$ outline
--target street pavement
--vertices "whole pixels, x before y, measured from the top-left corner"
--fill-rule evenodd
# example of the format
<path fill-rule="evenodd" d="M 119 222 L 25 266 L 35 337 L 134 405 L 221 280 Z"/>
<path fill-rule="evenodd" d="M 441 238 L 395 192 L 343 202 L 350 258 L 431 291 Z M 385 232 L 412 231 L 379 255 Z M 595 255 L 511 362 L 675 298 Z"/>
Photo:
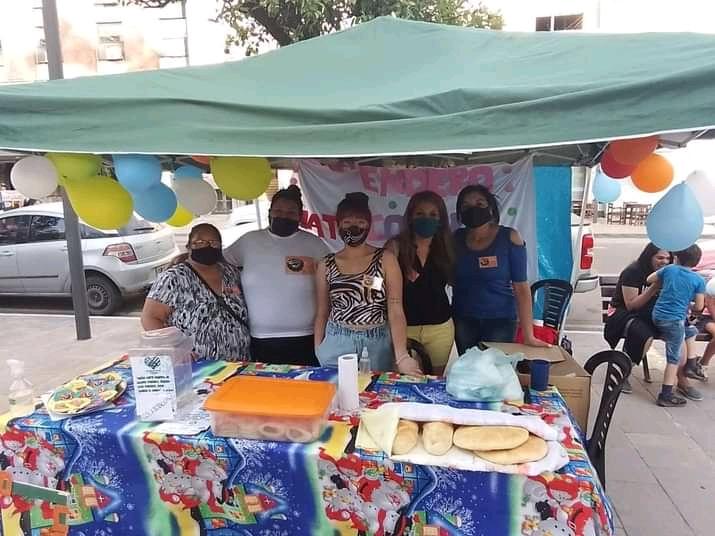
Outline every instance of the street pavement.
<path fill-rule="evenodd" d="M 617 511 L 618 534 L 630 536 L 648 536 L 664 534 L 671 536 L 712 536 L 715 525 L 715 394 L 715 383 L 701 385 L 706 400 L 690 403 L 684 408 L 666 409 L 655 406 L 655 398 L 665 363 L 663 346 L 657 343 L 648 357 L 655 383 L 645 384 L 640 367 L 633 374 L 634 394 L 620 397 L 607 442 L 607 490 Z M 140 327 L 137 317 L 92 318 L 93 339 L 86 341 L 76 341 L 72 316 L 0 314 L 3 331 L 3 343 L 0 347 L 0 366 L 9 358 L 22 359 L 27 365 L 27 375 L 35 384 L 37 393 L 44 392 L 79 374 L 119 356 L 137 342 Z M 607 348 L 599 332 L 571 329 L 566 332 L 573 342 L 577 360 L 583 363 L 590 355 Z M 603 371 L 598 371 L 593 380 L 590 423 L 594 422 L 603 386 Z M 0 374 L 0 393 L 7 393 L 9 382 L 8 374 Z M 7 398 L 1 397 L 0 412 L 7 409 Z"/>

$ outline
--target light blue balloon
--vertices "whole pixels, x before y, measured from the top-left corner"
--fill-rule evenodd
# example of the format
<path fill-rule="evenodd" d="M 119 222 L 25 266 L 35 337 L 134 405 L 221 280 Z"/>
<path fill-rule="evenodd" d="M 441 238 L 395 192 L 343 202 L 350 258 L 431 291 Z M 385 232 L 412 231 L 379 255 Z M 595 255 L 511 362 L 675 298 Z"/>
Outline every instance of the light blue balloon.
<path fill-rule="evenodd" d="M 195 166 L 191 165 L 182 165 L 174 171 L 174 179 L 202 179 L 203 177 L 201 169 Z"/>
<path fill-rule="evenodd" d="M 691 189 L 684 182 L 672 188 L 653 208 L 647 217 L 646 226 L 649 239 L 657 246 L 662 249 L 674 252 L 681 251 L 689 247 L 699 239 L 703 231 L 704 221 L 702 209 Z"/>
<path fill-rule="evenodd" d="M 619 181 L 608 176 L 600 171 L 595 176 L 592 187 L 592 192 L 595 200 L 600 203 L 610 203 L 615 201 L 621 196 L 621 185 Z"/>
<path fill-rule="evenodd" d="M 134 211 L 148 221 L 160 223 L 169 219 L 175 213 L 177 206 L 177 199 L 175 193 L 167 186 L 162 183 L 160 183 L 147 190 L 136 194 L 132 194 L 134 202 Z"/>
<path fill-rule="evenodd" d="M 113 158 L 115 173 L 120 183 L 131 193 L 138 193 L 146 191 L 160 183 L 162 170 L 161 163 L 157 157 L 149 155 L 115 155 Z"/>

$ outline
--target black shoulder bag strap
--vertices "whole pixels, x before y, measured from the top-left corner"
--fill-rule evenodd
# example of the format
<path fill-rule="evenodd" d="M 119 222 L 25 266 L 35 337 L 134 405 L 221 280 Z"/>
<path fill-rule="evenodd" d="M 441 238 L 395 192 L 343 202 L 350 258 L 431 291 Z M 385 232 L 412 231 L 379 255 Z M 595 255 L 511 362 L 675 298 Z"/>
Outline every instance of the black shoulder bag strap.
<path fill-rule="evenodd" d="M 187 262 L 183 263 L 191 270 L 198 279 L 205 287 L 214 297 L 221 308 L 222 308 L 232 316 L 236 320 L 243 323 L 243 319 L 228 305 L 223 297 L 214 291 L 214 290 L 202 276 Z"/>

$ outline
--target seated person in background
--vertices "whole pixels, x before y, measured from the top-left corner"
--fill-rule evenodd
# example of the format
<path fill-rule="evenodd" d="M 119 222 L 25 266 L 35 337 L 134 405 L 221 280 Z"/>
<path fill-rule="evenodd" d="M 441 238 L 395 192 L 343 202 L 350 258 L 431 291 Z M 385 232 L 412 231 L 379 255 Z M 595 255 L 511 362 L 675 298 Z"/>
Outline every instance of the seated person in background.
<path fill-rule="evenodd" d="M 249 361 L 249 346 L 250 340 L 247 310 L 241 286 L 239 269 L 222 261 L 221 236 L 217 228 L 205 222 L 193 227 L 189 234 L 187 247 L 188 253 L 179 256 L 171 267 L 159 275 L 146 298 L 141 317 L 142 328 L 147 331 L 173 326 L 194 339 L 194 352 L 199 359 L 218 359 L 232 361 Z"/>
<path fill-rule="evenodd" d="M 698 265 L 702 252 L 696 244 L 686 249 L 675 254 L 676 263 L 662 268 L 648 277 L 647 282 L 652 285 L 657 284 L 662 289 L 653 309 L 653 321 L 666 345 L 666 355 L 667 361 L 662 388 L 657 400 L 658 406 L 671 407 L 684 405 L 687 401 L 672 391 L 677 379 L 679 392 L 692 400 L 703 400 L 703 395 L 689 384 L 685 372 L 686 367 L 695 367 L 694 342 L 698 330 L 687 322 L 688 312 L 691 301 L 695 302 L 693 312 L 702 312 L 704 305 L 705 284 L 701 276 L 692 271 L 692 267 Z M 684 341 L 687 348 L 687 360 L 685 366 L 679 366 Z"/>
<path fill-rule="evenodd" d="M 708 381 L 706 369 L 709 365 L 712 358 L 715 352 L 715 278 L 714 276 L 706 286 L 705 297 L 705 303 L 706 311 L 698 318 L 696 326 L 699 332 L 707 333 L 712 337 L 705 349 L 702 357 L 696 358 L 694 366 L 686 368 L 686 375 L 690 378 L 697 379 L 703 381 Z"/>

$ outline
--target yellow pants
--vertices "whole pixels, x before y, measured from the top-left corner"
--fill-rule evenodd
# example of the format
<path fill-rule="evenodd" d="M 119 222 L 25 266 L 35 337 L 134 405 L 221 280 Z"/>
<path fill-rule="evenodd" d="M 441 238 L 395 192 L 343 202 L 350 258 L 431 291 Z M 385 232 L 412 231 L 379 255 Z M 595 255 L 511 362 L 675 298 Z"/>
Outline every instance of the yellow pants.
<path fill-rule="evenodd" d="M 429 354 L 432 365 L 436 368 L 444 368 L 447 364 L 454 341 L 454 325 L 452 319 L 442 324 L 432 325 L 407 326 L 407 337 L 421 343 Z"/>

